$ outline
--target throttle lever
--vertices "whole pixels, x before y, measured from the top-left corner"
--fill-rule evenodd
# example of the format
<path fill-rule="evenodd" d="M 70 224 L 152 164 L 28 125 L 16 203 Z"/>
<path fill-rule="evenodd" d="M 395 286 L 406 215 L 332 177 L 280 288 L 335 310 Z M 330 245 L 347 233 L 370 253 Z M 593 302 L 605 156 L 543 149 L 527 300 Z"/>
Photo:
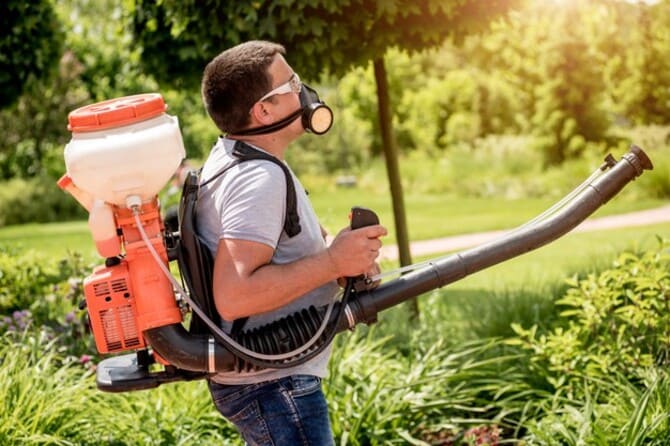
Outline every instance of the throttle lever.
<path fill-rule="evenodd" d="M 370 226 L 379 224 L 379 220 L 375 212 L 367 208 L 357 206 L 353 206 L 351 210 L 350 216 L 350 227 L 352 230 L 361 228 L 366 226 Z"/>
<path fill-rule="evenodd" d="M 367 208 L 358 206 L 352 207 L 349 217 L 350 219 L 350 228 L 353 230 L 368 226 L 376 225 L 379 224 L 379 219 L 375 212 Z M 347 278 L 347 282 L 348 286 L 352 286 L 356 291 L 363 291 L 369 283 L 368 278 L 364 275 L 358 275 L 360 276 Z"/>

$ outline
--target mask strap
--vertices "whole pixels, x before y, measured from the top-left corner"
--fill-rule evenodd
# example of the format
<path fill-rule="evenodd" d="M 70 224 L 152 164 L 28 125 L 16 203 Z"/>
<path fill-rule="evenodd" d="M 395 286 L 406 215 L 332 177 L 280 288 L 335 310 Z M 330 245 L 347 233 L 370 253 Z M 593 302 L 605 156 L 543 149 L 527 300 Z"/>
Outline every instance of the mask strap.
<path fill-rule="evenodd" d="M 303 109 L 302 107 L 297 110 L 281 120 L 269 125 L 247 129 L 229 133 L 228 135 L 229 137 L 240 136 L 246 136 L 266 134 L 274 132 L 283 128 L 289 125 L 297 118 L 303 113 Z"/>

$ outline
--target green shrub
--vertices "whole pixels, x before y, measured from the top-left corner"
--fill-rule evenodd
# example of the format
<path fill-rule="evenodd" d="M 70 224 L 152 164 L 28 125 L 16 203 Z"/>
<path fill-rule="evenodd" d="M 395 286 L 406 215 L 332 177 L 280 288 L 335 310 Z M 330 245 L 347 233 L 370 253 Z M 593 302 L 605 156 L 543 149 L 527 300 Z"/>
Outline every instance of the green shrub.
<path fill-rule="evenodd" d="M 0 312 L 5 313 L 30 308 L 37 298 L 49 292 L 48 288 L 67 278 L 59 269 L 57 265 L 35 252 L 29 252 L 21 254 L 13 254 L 5 248 L 0 247 Z"/>
<path fill-rule="evenodd" d="M 485 439 L 489 434 L 512 438 L 520 421 L 537 414 L 529 402 L 535 399 L 546 399 L 549 395 L 529 382 L 518 355 L 496 339 L 481 339 L 450 346 L 442 340 L 431 341 L 426 335 L 427 328 L 415 330 L 412 339 L 404 341 L 402 352 L 391 338 L 380 338 L 371 331 L 366 335 L 362 329 L 353 334 L 339 337 L 330 362 L 330 376 L 324 383 L 330 407 L 333 428 L 338 444 L 357 445 L 416 444 L 472 444 L 463 440 Z"/>
<path fill-rule="evenodd" d="M 604 379 L 617 374 L 634 381 L 641 379 L 648 368 L 654 366 L 666 367 L 670 362 L 670 254 L 668 241 L 659 241 L 659 249 L 639 254 L 632 252 L 623 252 L 608 270 L 579 279 L 575 277 L 569 280 L 570 287 L 557 304 L 564 310 L 560 313 L 563 323 L 546 334 L 539 333 L 536 325 L 527 330 L 515 324 L 519 339 L 509 341 L 520 344 L 531 353 L 534 366 L 558 389 L 563 389 L 570 396 L 583 394 L 584 380 Z"/>
<path fill-rule="evenodd" d="M 85 218 L 88 214 L 72 197 L 58 188 L 54 179 L 46 177 L 27 179 L 16 178 L 5 182 L 0 190 L 0 226 L 21 224 L 29 222 L 48 222 L 61 221 Z"/>
<path fill-rule="evenodd" d="M 0 108 L 4 108 L 16 101 L 23 91 L 28 80 L 34 78 L 47 78 L 56 64 L 62 50 L 64 33 L 54 12 L 54 7 L 51 1 L 38 1 L 28 2 L 8 0 L 2 4 L 2 12 L 0 22 L 2 29 L 6 30 L 0 42 L 0 47 L 2 74 L 0 78 Z"/>
<path fill-rule="evenodd" d="M 664 371 L 650 370 L 650 376 L 642 383 L 633 383 L 618 375 L 614 375 L 605 380 L 599 380 L 594 386 L 594 390 L 587 390 L 586 396 L 581 400 L 568 399 L 559 393 L 548 404 L 545 416 L 530 421 L 526 426 L 528 430 L 524 438 L 527 444 L 549 446 L 568 446 L 589 445 L 596 446 L 623 445 L 629 446 L 646 445 L 667 446 L 670 433 L 670 398 L 670 378 Z"/>
<path fill-rule="evenodd" d="M 514 121 L 514 113 L 510 112 L 516 106 L 514 96 L 510 89 L 501 79 L 473 69 L 453 69 L 439 77 L 429 79 L 420 89 L 414 90 L 408 89 L 403 92 L 397 119 L 397 129 L 400 146 L 430 153 L 438 153 L 447 148 L 463 144 L 468 145 L 472 144 L 479 138 L 487 135 L 511 133 L 517 130 Z"/>
<path fill-rule="evenodd" d="M 0 338 L 0 411 L 0 434 L 3 444 L 12 445 L 26 444 L 91 445 L 100 443 L 87 440 L 88 424 L 84 414 L 96 412 L 95 398 L 91 398 L 92 383 L 84 369 L 77 365 L 74 359 L 57 354 L 56 340 L 48 340 L 49 336 L 46 332 L 29 330 L 22 333 L 8 332 Z"/>
<path fill-rule="evenodd" d="M 78 446 L 106 444 L 118 446 L 153 445 L 223 445 L 239 444 L 231 426 L 216 412 L 203 382 L 169 384 L 147 392 L 134 392 L 119 394 L 108 394 L 96 390 L 90 362 L 62 353 L 63 338 L 55 336 L 48 330 L 29 329 L 22 332 L 8 332 L 0 337 L 0 442 L 4 445 L 29 445 L 40 444 Z"/>
<path fill-rule="evenodd" d="M 63 351 L 74 357 L 94 357 L 96 350 L 89 330 L 86 310 L 79 309 L 79 303 L 84 300 L 82 283 L 85 271 L 91 271 L 79 254 L 73 253 L 67 258 L 57 261 L 47 259 L 33 251 L 19 254 L 13 254 L 0 246 L 0 335 L 7 332 L 20 332 L 31 326 L 50 333 L 52 337 L 60 336 Z"/>
<path fill-rule="evenodd" d="M 38 298 L 46 298 L 47 302 L 56 299 L 47 297 L 53 293 L 60 293 L 61 297 L 68 296 L 71 290 L 64 292 L 63 283 L 68 282 L 73 287 L 79 285 L 87 268 L 79 254 L 73 253 L 67 258 L 60 260 L 49 259 L 34 251 L 15 253 L 6 247 L 0 246 L 0 312 L 33 308 Z M 68 297 L 68 301 L 75 298 Z"/>

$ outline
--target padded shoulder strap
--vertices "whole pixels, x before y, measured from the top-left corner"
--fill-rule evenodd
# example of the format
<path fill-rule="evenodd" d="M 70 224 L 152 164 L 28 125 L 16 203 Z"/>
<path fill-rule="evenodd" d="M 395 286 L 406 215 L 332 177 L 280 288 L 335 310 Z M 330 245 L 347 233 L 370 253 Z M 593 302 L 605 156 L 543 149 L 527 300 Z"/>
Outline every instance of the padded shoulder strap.
<path fill-rule="evenodd" d="M 215 306 L 212 290 L 213 278 L 213 259 L 209 250 L 196 232 L 196 209 L 199 187 L 199 171 L 192 171 L 187 174 L 183 187 L 179 210 L 179 246 L 177 259 L 181 275 L 185 283 L 191 297 L 210 319 L 218 325 L 221 321 Z M 206 325 L 197 315 L 193 313 L 189 331 L 195 334 L 208 333 L 209 329 Z"/>
<path fill-rule="evenodd" d="M 284 173 L 286 180 L 286 213 L 284 223 L 284 230 L 289 237 L 293 237 L 301 231 L 297 207 L 297 201 L 295 187 L 292 176 L 286 165 L 274 156 L 258 150 L 243 142 L 238 140 L 233 149 L 233 155 L 237 157 L 240 161 L 255 160 L 266 160 L 274 163 L 280 167 Z"/>
<path fill-rule="evenodd" d="M 217 172 L 214 176 L 201 183 L 201 170 L 189 172 L 183 186 L 178 216 L 180 235 L 178 254 L 178 261 L 181 274 L 192 298 L 212 321 L 218 325 L 221 319 L 215 307 L 212 288 L 213 280 L 213 268 L 214 260 L 209 250 L 197 233 L 196 228 L 198 195 L 200 187 L 213 181 L 235 165 L 244 161 L 256 159 L 268 160 L 280 166 L 285 174 L 287 187 L 287 208 L 284 224 L 284 230 L 290 238 L 296 235 L 301 231 L 297 210 L 297 203 L 294 184 L 290 171 L 281 161 L 242 142 L 237 141 L 233 154 L 239 159 Z M 189 331 L 195 334 L 208 333 L 209 329 L 206 325 L 197 315 L 193 314 Z M 241 318 L 234 321 L 231 334 L 236 335 L 243 327 L 248 318 Z"/>

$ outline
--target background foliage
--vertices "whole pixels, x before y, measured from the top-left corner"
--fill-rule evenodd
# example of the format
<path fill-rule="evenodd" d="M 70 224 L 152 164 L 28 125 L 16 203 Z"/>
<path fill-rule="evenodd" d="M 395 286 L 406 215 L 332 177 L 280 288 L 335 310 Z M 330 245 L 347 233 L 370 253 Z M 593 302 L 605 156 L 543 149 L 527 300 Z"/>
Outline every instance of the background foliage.
<path fill-rule="evenodd" d="M 599 154 L 619 145 L 617 129 L 635 125 L 666 124 L 670 113 L 669 59 L 662 56 L 670 50 L 670 8 L 666 1 L 651 5 L 607 0 L 529 2 L 478 35 L 440 33 L 443 42 L 431 34 L 440 28 L 429 22 L 423 35 L 414 27 L 411 36 L 403 34 L 402 21 L 412 22 L 430 15 L 450 17 L 446 23 L 461 23 L 464 31 L 476 26 L 464 17 L 474 17 L 480 8 L 475 0 L 465 16 L 439 2 L 407 9 L 391 1 L 377 22 L 367 2 L 353 2 L 350 7 L 373 15 L 353 14 L 328 2 L 295 3 L 287 10 L 282 2 L 210 4 L 218 8 L 201 8 L 200 3 L 103 0 L 68 0 L 39 11 L 64 29 L 60 62 L 41 72 L 45 77 L 25 85 L 25 94 L 0 112 L 0 126 L 5 136 L 0 144 L 0 176 L 4 179 L 45 175 L 56 177 L 63 172 L 62 149 L 68 140 L 67 112 L 85 103 L 159 89 L 170 105 L 170 112 L 180 118 L 188 155 L 202 160 L 218 133 L 200 105 L 198 81 L 206 60 L 224 48 L 210 42 L 233 42 L 237 37 L 274 36 L 273 26 L 288 26 L 301 10 L 304 21 L 289 33 L 294 40 L 285 42 L 304 78 L 317 83 L 321 94 L 335 108 L 336 124 L 332 132 L 318 140 L 303 137 L 296 150 L 310 161 L 299 164 L 309 170 L 353 172 L 364 167 L 382 152 L 372 66 L 350 67 L 397 43 L 404 43 L 386 54 L 393 117 L 401 153 L 417 151 L 442 156 L 459 147 L 477 148 L 479 139 L 499 135 L 530 135 L 522 144 L 541 155 L 544 166 L 561 163 L 589 152 Z M 387 33 L 385 42 L 374 42 L 369 27 L 378 26 Z M 330 20 L 360 19 L 347 25 L 352 29 L 329 26 Z M 351 45 L 365 48 L 357 57 L 344 57 Z M 434 49 L 415 51 L 429 42 L 440 44 Z M 324 50 L 333 50 L 329 60 L 319 58 Z M 497 1 L 491 12 L 509 5 Z M 321 45 L 320 51 L 309 52 L 309 45 Z M 30 58 L 46 64 L 50 58 Z M 215 26 L 220 21 L 234 26 Z M 99 21 L 107 13 L 112 19 Z"/>
<path fill-rule="evenodd" d="M 667 374 L 667 298 L 670 285 L 668 240 L 659 240 L 644 250 L 627 249 L 610 262 L 579 267 L 583 272 L 571 276 L 566 283 L 546 281 L 530 299 L 509 281 L 507 294 L 488 299 L 484 290 L 457 299 L 458 286 L 426 295 L 432 311 L 422 313 L 422 324 L 402 322 L 392 314 L 385 314 L 375 326 L 337 337 L 326 386 L 337 444 L 365 445 L 392 444 L 497 445 L 511 442 L 532 445 L 606 445 L 663 444 L 670 429 L 668 420 L 670 380 Z M 216 412 L 202 382 L 167 384 L 150 391 L 110 394 L 95 390 L 93 371 L 98 360 L 83 312 L 76 307 L 82 296 L 81 279 L 92 267 L 78 254 L 57 261 L 32 252 L 12 251 L 0 248 L 1 279 L 0 324 L 0 434 L 6 444 L 66 444 L 81 445 L 242 444 Z M 496 314 L 491 318 L 457 317 L 467 301 L 473 315 Z M 515 334 L 504 321 L 514 321 Z"/>
<path fill-rule="evenodd" d="M 386 48 L 396 46 L 412 50 L 422 49 L 441 42 L 448 36 L 457 36 L 484 27 L 488 20 L 520 2 L 516 0 L 460 0 L 448 2 L 433 0 L 416 1 L 398 0 L 393 1 L 359 0 L 344 2 L 329 0 L 306 1 L 284 0 L 272 2 L 238 1 L 233 3 L 220 0 L 193 1 L 176 1 L 168 0 L 160 2 L 136 0 L 128 10 L 133 24 L 133 31 L 145 54 L 142 62 L 146 72 L 158 73 L 159 79 L 167 85 L 184 84 L 198 85 L 202 72 L 202 67 L 224 48 L 251 39 L 281 40 L 291 55 L 291 62 L 307 79 L 314 80 L 323 71 L 338 75 L 344 74 L 352 67 L 366 63 L 384 54 Z"/>
<path fill-rule="evenodd" d="M 0 55 L 0 109 L 9 106 L 22 94 L 29 83 L 42 81 L 48 79 L 62 51 L 64 36 L 62 25 L 54 13 L 54 6 L 49 0 L 39 0 L 30 2 L 12 1 L 3 2 L 0 6 Z"/>
<path fill-rule="evenodd" d="M 505 1 L 353 1 L 344 6 L 331 0 L 258 2 L 110 0 L 8 1 L 0 7 L 0 181 L 0 225 L 83 218 L 85 213 L 53 184 L 64 171 L 62 151 L 69 138 L 66 113 L 86 103 L 137 93 L 159 90 L 180 122 L 189 157 L 198 164 L 218 134 L 201 107 L 197 83 L 205 61 L 224 48 L 211 44 L 258 36 L 288 35 L 289 60 L 335 110 L 336 126 L 324 138 L 302 138 L 290 151 L 291 161 L 322 204 L 325 224 L 341 227 L 341 203 L 326 203 L 325 194 L 347 203 L 365 198 L 389 213 L 383 171 L 373 68 L 360 62 L 384 53 L 405 185 L 415 199 L 414 238 L 435 237 L 431 224 L 436 213 L 445 230 L 456 232 L 476 227 L 502 228 L 541 200 L 560 196 L 599 164 L 605 151 L 620 154 L 633 141 L 650 153 L 656 167 L 610 205 L 622 209 L 657 205 L 670 196 L 670 4 L 605 0 L 529 1 L 489 27 L 468 18 L 494 14 L 513 3 Z M 451 444 L 608 445 L 667 444 L 670 382 L 667 372 L 668 346 L 669 248 L 667 239 L 644 249 L 627 249 L 609 263 L 602 253 L 630 232 L 580 239 L 542 262 L 493 274 L 488 282 L 468 283 L 424 296 L 421 320 L 408 324 L 403 307 L 391 310 L 377 326 L 337 338 L 327 387 L 335 434 L 340 444 Z M 215 411 L 201 382 L 171 384 L 147 393 L 108 395 L 95 390 L 93 372 L 97 361 L 84 310 L 80 310 L 83 277 L 93 269 L 88 257 L 71 251 L 63 260 L 17 249 L 22 228 L 34 245 L 47 246 L 36 226 L 15 227 L 0 248 L 0 435 L 6 444 L 241 444 Z M 45 237 L 64 246 L 81 233 L 81 227 L 69 226 Z M 494 222 L 480 222 L 486 210 L 505 200 L 508 211 Z M 354 188 L 336 189 L 337 176 L 354 177 Z M 576 272 L 565 279 L 555 268 L 566 261 Z M 457 203 L 460 212 L 443 211 L 446 203 Z M 447 33 L 443 26 L 455 23 L 460 26 Z M 164 204 L 176 199 L 167 189 Z"/>

